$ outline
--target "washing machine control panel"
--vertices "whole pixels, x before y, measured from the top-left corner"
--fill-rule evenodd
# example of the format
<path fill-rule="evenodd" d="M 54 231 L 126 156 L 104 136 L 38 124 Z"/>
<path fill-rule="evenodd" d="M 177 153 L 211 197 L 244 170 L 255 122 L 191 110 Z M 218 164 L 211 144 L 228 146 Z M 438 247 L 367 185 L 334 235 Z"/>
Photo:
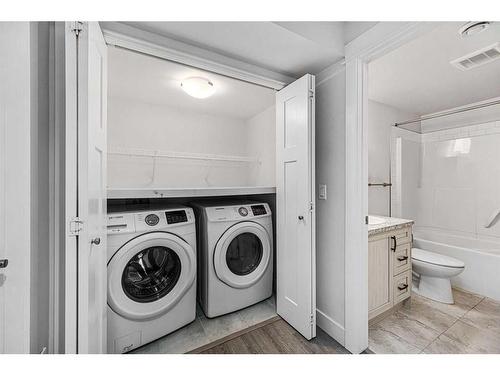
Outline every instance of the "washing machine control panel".
<path fill-rule="evenodd" d="M 166 218 L 168 224 L 174 224 L 188 222 L 188 218 L 187 215 L 186 210 L 181 210 L 177 211 L 171 211 L 165 212 Z"/>
<path fill-rule="evenodd" d="M 123 213 L 121 214 L 109 214 L 107 220 L 107 231 L 108 235 L 135 232 L 135 225 L 134 218 L 133 214 Z"/>
<path fill-rule="evenodd" d="M 169 210 L 136 212 L 113 214 L 108 215 L 107 231 L 108 235 L 115 234 L 119 234 L 131 232 L 135 232 L 155 230 L 160 230 L 167 227 L 190 224 L 194 222 L 194 211 L 190 208 L 178 208 Z"/>
<path fill-rule="evenodd" d="M 206 208 L 208 220 L 213 221 L 234 221 L 240 220 L 244 218 L 249 219 L 256 217 L 271 216 L 271 211 L 267 203 L 258 203 L 256 204 L 251 204 L 228 206 L 214 207 L 210 207 Z"/>
<path fill-rule="evenodd" d="M 258 205 L 253 205 L 251 206 L 252 212 L 254 216 L 259 216 L 266 215 L 267 212 L 265 206 L 262 204 Z"/>

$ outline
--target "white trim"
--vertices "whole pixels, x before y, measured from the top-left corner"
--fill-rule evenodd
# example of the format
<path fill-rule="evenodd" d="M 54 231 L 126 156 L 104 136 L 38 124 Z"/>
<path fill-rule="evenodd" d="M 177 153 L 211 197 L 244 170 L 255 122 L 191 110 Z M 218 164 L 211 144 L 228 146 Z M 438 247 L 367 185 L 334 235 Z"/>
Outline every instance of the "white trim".
<path fill-rule="evenodd" d="M 368 236 L 367 227 L 364 223 L 364 218 L 367 213 L 367 153 L 364 146 L 366 136 L 363 131 L 364 91 L 364 78 L 366 74 L 366 65 L 359 59 L 351 59 L 346 65 L 346 155 L 345 238 L 345 346 L 352 353 L 360 353 L 368 347 Z"/>
<path fill-rule="evenodd" d="M 360 58 L 366 63 L 386 54 L 413 39 L 424 34 L 442 24 L 437 22 L 381 22 L 376 25 L 345 46 L 346 61 L 355 58 Z"/>
<path fill-rule="evenodd" d="M 337 322 L 332 319 L 322 311 L 316 308 L 317 320 L 317 325 L 329 335 L 338 342 L 345 347 L 345 330 L 343 326 Z"/>
<path fill-rule="evenodd" d="M 77 348 L 77 237 L 68 235 L 68 228 L 70 220 L 77 216 L 77 164 L 78 160 L 77 153 L 77 45 L 76 35 L 71 30 L 72 22 L 65 22 L 64 28 L 65 52 L 65 154 L 65 266 L 65 350 L 65 354 L 77 354 Z"/>
<path fill-rule="evenodd" d="M 58 267 L 59 252 L 58 245 L 58 235 L 57 218 L 59 203 L 57 192 L 57 173 L 58 175 L 56 145 L 58 135 L 56 132 L 57 125 L 55 122 L 55 107 L 55 26 L 52 21 L 49 26 L 49 131 L 49 229 L 49 321 L 48 344 L 48 353 L 54 353 L 58 347 L 58 284 L 57 280 L 59 268 Z"/>
<path fill-rule="evenodd" d="M 316 88 L 323 84 L 327 82 L 341 72 L 342 72 L 345 67 L 345 60 L 343 57 L 342 59 L 335 63 L 329 66 L 320 72 L 316 75 Z"/>
<path fill-rule="evenodd" d="M 107 44 L 176 62 L 259 85 L 279 90 L 295 80 L 294 78 L 249 64 L 197 47 L 171 39 L 167 37 L 151 33 L 125 25 L 112 22 L 114 23 L 102 23 L 104 37 Z M 138 35 L 138 37 L 129 36 L 130 34 Z"/>
<path fill-rule="evenodd" d="M 272 186 L 246 186 L 242 187 L 198 187 L 192 188 L 188 187 L 184 188 L 127 188 L 108 188 L 107 193 L 108 199 L 123 199 L 156 198 L 208 197 L 223 196 L 269 194 L 276 194 L 276 187 Z"/>
<path fill-rule="evenodd" d="M 354 353 L 360 353 L 368 347 L 368 248 L 367 227 L 363 221 L 367 212 L 368 182 L 367 140 L 364 122 L 367 97 L 367 63 L 387 53 L 436 27 L 440 23 L 408 22 L 383 22 L 376 25 L 346 46 L 346 197 L 345 256 L 345 348 Z"/>
<path fill-rule="evenodd" d="M 64 353 L 63 340 L 61 340 L 64 318 L 63 308 L 65 298 L 61 298 L 61 291 L 64 287 L 64 279 L 61 279 L 62 273 L 65 246 L 64 239 L 64 198 L 64 177 L 65 173 L 63 169 L 65 164 L 64 146 L 65 122 L 65 91 L 64 28 L 64 22 L 54 22 L 51 28 L 51 64 L 50 71 L 51 75 L 50 82 L 51 87 L 49 104 L 51 113 L 50 130 L 50 150 L 51 186 L 50 190 L 51 224 L 50 238 L 51 266 L 50 274 L 51 282 L 49 294 L 50 302 L 49 317 L 50 321 L 49 344 L 49 354 L 55 354 Z"/>

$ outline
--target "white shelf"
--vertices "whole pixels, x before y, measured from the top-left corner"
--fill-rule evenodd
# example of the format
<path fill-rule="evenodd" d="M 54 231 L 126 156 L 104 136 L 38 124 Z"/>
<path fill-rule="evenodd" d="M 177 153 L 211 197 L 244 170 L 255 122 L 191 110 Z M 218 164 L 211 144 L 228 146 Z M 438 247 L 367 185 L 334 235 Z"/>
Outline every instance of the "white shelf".
<path fill-rule="evenodd" d="M 177 152 L 156 150 L 136 149 L 114 148 L 110 148 L 107 153 L 108 155 L 112 155 L 128 157 L 142 157 L 156 159 L 160 158 L 173 159 L 183 159 L 199 161 L 231 162 L 234 163 L 259 163 L 259 159 L 255 157 L 249 157 L 237 155 L 225 155 L 209 154 L 195 153 Z"/>
<path fill-rule="evenodd" d="M 276 193 L 276 187 L 207 187 L 205 188 L 123 188 L 108 189 L 107 194 L 108 199 L 158 198 L 170 198 L 193 197 L 209 197 L 222 196 L 245 195 L 270 194 Z"/>

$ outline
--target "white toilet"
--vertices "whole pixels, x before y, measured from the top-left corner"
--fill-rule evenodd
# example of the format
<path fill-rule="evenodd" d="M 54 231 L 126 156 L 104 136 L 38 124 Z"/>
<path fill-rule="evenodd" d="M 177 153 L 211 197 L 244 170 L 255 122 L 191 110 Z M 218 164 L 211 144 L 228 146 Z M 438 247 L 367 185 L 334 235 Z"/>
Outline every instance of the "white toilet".
<path fill-rule="evenodd" d="M 447 256 L 417 248 L 412 248 L 412 262 L 413 272 L 418 275 L 418 279 L 413 281 L 413 291 L 420 295 L 439 302 L 450 304 L 454 303 L 451 285 L 450 278 L 459 275 L 465 269 L 465 263 L 457 259 Z"/>

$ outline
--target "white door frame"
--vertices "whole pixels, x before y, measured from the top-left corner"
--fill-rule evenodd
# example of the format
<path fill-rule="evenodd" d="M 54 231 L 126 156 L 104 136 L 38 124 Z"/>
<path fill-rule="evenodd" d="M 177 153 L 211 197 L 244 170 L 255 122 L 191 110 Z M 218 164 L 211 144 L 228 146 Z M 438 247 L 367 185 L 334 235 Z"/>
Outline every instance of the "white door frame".
<path fill-rule="evenodd" d="M 64 52 L 65 64 L 65 153 L 65 171 L 64 175 L 65 181 L 65 242 L 64 246 L 65 252 L 65 293 L 64 297 L 65 309 L 65 325 L 64 354 L 77 354 L 77 295 L 76 291 L 78 282 L 77 275 L 77 237 L 70 234 L 69 222 L 76 217 L 78 212 L 77 205 L 78 200 L 77 187 L 77 175 L 78 171 L 76 167 L 78 159 L 77 154 L 78 149 L 77 126 L 77 41 L 75 33 L 71 30 L 73 26 L 71 22 L 64 22 L 64 34 L 65 48 Z"/>
<path fill-rule="evenodd" d="M 368 347 L 368 235 L 364 217 L 368 214 L 368 176 L 367 127 L 365 123 L 366 113 L 368 73 L 367 67 L 369 62 L 391 51 L 436 27 L 440 23 L 428 22 L 381 22 L 347 45 L 345 50 L 346 58 L 346 177 L 345 258 L 345 347 L 353 353 L 360 353 Z"/>
<path fill-rule="evenodd" d="M 77 237 L 69 234 L 69 222 L 76 217 L 78 212 L 76 203 L 78 195 L 77 182 L 77 171 L 74 167 L 77 162 L 77 79 L 77 38 L 71 30 L 74 26 L 74 22 L 62 22 L 57 30 L 60 38 L 64 32 L 65 94 L 65 173 L 64 177 L 66 189 L 65 204 L 65 265 L 64 326 L 64 354 L 78 353 L 78 345 L 77 296 L 75 292 L 77 283 Z M 172 42 L 183 44 L 162 37 L 162 43 L 152 43 L 145 40 L 135 38 L 119 32 L 110 31 L 103 27 L 102 31 L 107 44 L 167 60 L 176 62 L 266 87 L 278 90 L 296 79 L 256 67 L 263 75 L 257 74 L 243 68 L 251 66 L 240 62 L 241 68 L 235 68 L 230 65 L 204 58 L 194 52 L 201 49 L 193 48 L 193 53 L 180 52 L 174 48 L 164 45 Z M 215 54 L 206 51 L 210 56 Z"/>

